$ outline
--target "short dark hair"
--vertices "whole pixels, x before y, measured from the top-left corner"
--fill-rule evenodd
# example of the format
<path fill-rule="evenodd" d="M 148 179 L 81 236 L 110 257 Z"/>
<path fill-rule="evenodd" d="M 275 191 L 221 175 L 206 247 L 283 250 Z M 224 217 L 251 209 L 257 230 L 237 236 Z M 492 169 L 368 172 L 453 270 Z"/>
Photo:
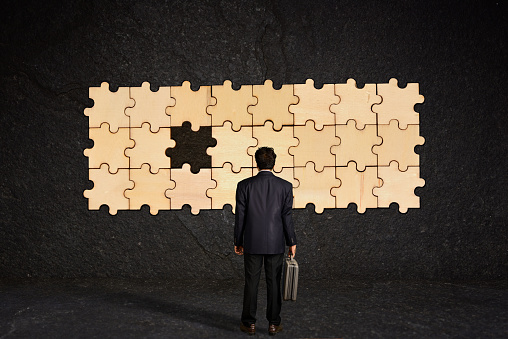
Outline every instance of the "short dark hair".
<path fill-rule="evenodd" d="M 255 158 L 257 165 L 260 170 L 263 169 L 268 169 L 272 170 L 275 164 L 276 155 L 273 148 L 269 147 L 259 147 L 255 153 Z"/>

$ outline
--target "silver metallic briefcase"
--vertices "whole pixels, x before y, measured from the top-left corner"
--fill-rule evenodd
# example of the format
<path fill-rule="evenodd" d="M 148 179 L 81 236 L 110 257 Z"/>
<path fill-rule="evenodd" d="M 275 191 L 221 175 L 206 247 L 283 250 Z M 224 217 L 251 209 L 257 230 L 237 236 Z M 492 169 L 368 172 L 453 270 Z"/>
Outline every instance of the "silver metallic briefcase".
<path fill-rule="evenodd" d="M 285 262 L 286 262 L 285 266 L 284 277 L 284 283 L 283 300 L 296 300 L 297 295 L 298 279 L 298 272 L 299 270 L 297 261 L 293 258 L 286 258 Z"/>

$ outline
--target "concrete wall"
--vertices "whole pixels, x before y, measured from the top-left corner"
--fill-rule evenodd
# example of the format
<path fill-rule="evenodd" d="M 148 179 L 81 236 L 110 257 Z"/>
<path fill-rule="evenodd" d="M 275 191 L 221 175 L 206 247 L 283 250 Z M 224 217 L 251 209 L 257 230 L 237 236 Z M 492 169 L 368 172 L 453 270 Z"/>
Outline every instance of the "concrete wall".
<path fill-rule="evenodd" d="M 82 191 L 93 186 L 88 180 L 88 162 L 81 152 L 93 144 L 88 138 L 88 120 L 82 111 L 94 103 L 88 98 L 88 87 L 107 81 L 116 86 L 139 86 L 144 80 L 156 85 L 179 85 L 186 79 L 197 85 L 221 84 L 227 78 L 238 84 L 261 84 L 267 78 L 277 83 L 302 83 L 309 77 L 320 83 L 340 83 L 354 77 L 358 84 L 386 82 L 394 76 L 402 87 L 407 82 L 418 82 L 426 103 L 416 106 L 420 114 L 420 131 L 427 143 L 418 148 L 425 187 L 416 191 L 421 198 L 421 208 L 402 215 L 394 204 L 390 209 L 369 210 L 362 216 L 354 208 L 327 210 L 321 215 L 314 214 L 312 206 L 294 213 L 299 244 L 297 254 L 303 279 L 434 279 L 439 280 L 504 279 L 508 277 L 507 203 L 506 104 L 507 31 L 505 25 L 506 3 L 490 1 L 403 1 L 364 2 L 232 1 L 178 1 L 157 5 L 141 1 L 95 4 L 90 1 L 69 1 L 62 5 L 38 1 L 12 4 L 3 11 L 6 18 L 0 22 L 2 35 L 1 90 L 1 179 L 0 277 L 78 277 L 241 278 L 243 261 L 232 253 L 233 214 L 229 208 L 191 215 L 188 207 L 181 211 L 163 211 L 152 217 L 144 207 L 142 211 L 124 211 L 110 217 L 106 208 L 89 212 Z"/>

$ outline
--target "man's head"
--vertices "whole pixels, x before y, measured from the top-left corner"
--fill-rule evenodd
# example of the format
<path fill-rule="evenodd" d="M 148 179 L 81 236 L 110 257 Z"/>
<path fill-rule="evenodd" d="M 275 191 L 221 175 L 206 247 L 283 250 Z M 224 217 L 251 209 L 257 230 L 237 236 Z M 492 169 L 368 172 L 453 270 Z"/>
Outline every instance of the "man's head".
<path fill-rule="evenodd" d="M 276 155 L 272 147 L 260 147 L 255 153 L 255 158 L 257 165 L 257 166 L 260 170 L 267 169 L 272 170 L 275 164 Z"/>

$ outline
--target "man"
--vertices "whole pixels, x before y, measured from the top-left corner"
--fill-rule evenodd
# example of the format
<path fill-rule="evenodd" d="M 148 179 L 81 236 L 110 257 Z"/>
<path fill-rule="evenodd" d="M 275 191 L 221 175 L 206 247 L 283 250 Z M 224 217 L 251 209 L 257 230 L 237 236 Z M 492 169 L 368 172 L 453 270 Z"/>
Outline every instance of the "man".
<path fill-rule="evenodd" d="M 259 172 L 256 176 L 245 179 L 238 183 L 236 193 L 236 209 L 234 237 L 235 252 L 240 255 L 244 255 L 245 277 L 245 285 L 240 329 L 251 335 L 255 334 L 255 329 L 258 285 L 262 267 L 264 262 L 267 290 L 267 309 L 266 316 L 269 323 L 269 334 L 274 335 L 282 330 L 280 313 L 282 300 L 281 287 L 282 268 L 285 245 L 289 246 L 288 255 L 294 256 L 296 251 L 296 239 L 292 217 L 293 196 L 291 183 L 276 176 L 272 172 L 276 157 L 273 148 L 261 147 L 255 152 L 255 158 Z"/>

